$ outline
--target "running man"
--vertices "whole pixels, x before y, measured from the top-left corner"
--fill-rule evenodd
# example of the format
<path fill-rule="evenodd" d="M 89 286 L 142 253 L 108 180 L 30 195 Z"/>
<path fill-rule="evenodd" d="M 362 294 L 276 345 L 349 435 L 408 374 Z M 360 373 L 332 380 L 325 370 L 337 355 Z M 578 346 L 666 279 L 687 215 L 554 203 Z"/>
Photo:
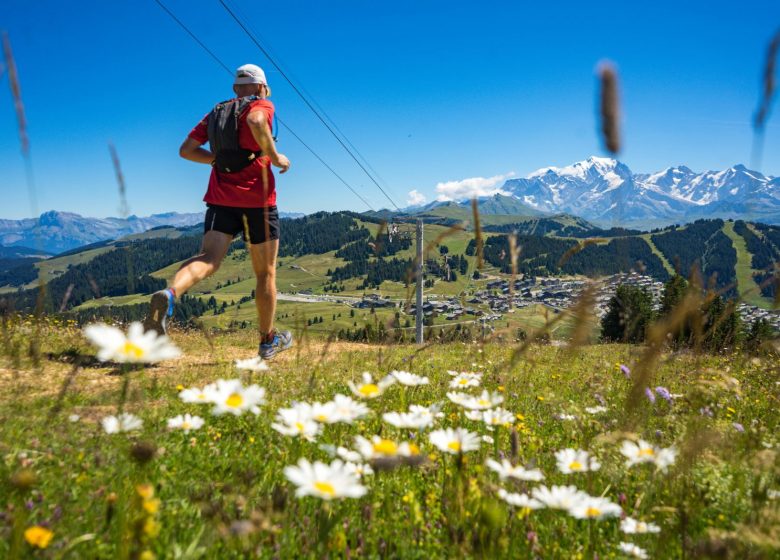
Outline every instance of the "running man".
<path fill-rule="evenodd" d="M 235 236 L 241 233 L 249 251 L 257 281 L 256 298 L 260 338 L 259 354 L 264 360 L 293 345 L 290 331 L 275 332 L 273 325 L 276 306 L 276 261 L 279 244 L 279 218 L 276 203 L 275 181 L 271 166 L 276 166 L 285 174 L 291 164 L 286 156 L 277 152 L 272 134 L 274 106 L 268 99 L 271 94 L 263 69 L 247 63 L 237 69 L 233 87 L 236 98 L 220 103 L 193 129 L 180 147 L 179 155 L 187 160 L 212 166 L 207 192 L 203 200 L 207 204 L 201 253 L 183 263 L 170 283 L 170 287 L 152 295 L 145 328 L 161 334 L 166 333 L 167 319 L 172 316 L 175 298 L 217 271 Z M 208 141 L 210 150 L 202 147 Z"/>

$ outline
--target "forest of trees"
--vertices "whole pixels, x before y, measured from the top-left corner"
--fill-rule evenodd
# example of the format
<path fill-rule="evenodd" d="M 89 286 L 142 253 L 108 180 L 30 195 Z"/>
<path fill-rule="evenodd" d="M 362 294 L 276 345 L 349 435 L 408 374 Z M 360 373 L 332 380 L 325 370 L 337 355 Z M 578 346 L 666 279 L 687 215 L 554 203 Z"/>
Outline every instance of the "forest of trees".
<path fill-rule="evenodd" d="M 282 220 L 280 241 L 279 256 L 298 256 L 306 254 L 320 254 L 339 249 L 349 243 L 370 237 L 370 232 L 365 228 L 359 226 L 353 217 L 344 213 L 338 213 L 319 212 L 300 218 Z"/>
<path fill-rule="evenodd" d="M 517 265 L 518 272 L 535 275 L 576 274 L 591 276 L 608 275 L 631 270 L 639 271 L 662 280 L 668 279 L 668 274 L 661 261 L 641 238 L 633 237 L 613 239 L 606 244 L 589 245 L 576 252 L 572 251 L 578 245 L 577 241 L 556 238 L 518 235 L 517 242 L 520 252 Z M 508 237 L 503 235 L 487 238 L 483 250 L 484 259 L 505 273 L 512 273 Z M 473 239 L 467 247 L 467 254 L 474 254 L 476 245 Z"/>
<path fill-rule="evenodd" d="M 724 224 L 723 220 L 698 220 L 683 227 L 672 229 L 662 233 L 653 234 L 651 238 L 653 242 L 680 274 L 687 277 L 694 271 L 702 275 L 705 283 L 714 281 L 714 287 L 724 291 L 728 297 L 736 296 L 736 268 L 737 256 L 730 239 L 721 230 Z"/>
<path fill-rule="evenodd" d="M 45 310 L 49 312 L 69 309 L 93 298 L 109 296 L 118 296 L 139 293 L 146 294 L 166 287 L 166 280 L 149 277 L 150 273 L 197 253 L 201 243 L 200 237 L 185 236 L 173 239 L 167 238 L 146 239 L 118 244 L 115 249 L 99 255 L 88 262 L 70 266 L 66 272 L 46 284 Z M 35 288 L 10 295 L 14 309 L 27 310 L 35 308 L 39 290 Z"/>
<path fill-rule="evenodd" d="M 641 343 L 645 341 L 648 327 L 655 320 L 669 317 L 683 301 L 690 290 L 700 290 L 699 306 L 678 328 L 667 336 L 667 343 L 671 348 L 696 347 L 712 352 L 725 352 L 743 344 L 756 348 L 767 338 L 771 337 L 771 329 L 767 330 L 766 325 L 753 326 L 745 331 L 734 300 L 726 300 L 714 291 L 701 292 L 702 287 L 692 287 L 682 275 L 675 275 L 666 282 L 659 312 L 654 311 L 650 294 L 644 288 L 630 285 L 620 285 L 609 302 L 607 312 L 601 322 L 601 337 L 603 341 L 616 342 Z"/>

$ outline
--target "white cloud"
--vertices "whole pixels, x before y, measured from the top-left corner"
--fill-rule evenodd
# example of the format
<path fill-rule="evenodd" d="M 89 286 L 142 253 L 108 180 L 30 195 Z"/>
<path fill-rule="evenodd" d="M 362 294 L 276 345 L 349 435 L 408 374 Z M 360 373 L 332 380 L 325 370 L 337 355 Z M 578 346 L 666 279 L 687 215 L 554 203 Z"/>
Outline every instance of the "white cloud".
<path fill-rule="evenodd" d="M 469 178 L 458 181 L 441 182 L 436 185 L 437 201 L 463 200 L 478 197 L 490 196 L 498 193 L 505 194 L 501 190 L 500 185 L 507 179 L 515 176 L 514 171 L 510 173 L 488 177 L 477 177 Z"/>
<path fill-rule="evenodd" d="M 427 200 L 426 196 L 415 189 L 408 192 L 407 198 L 407 206 L 415 206 L 424 204 Z"/>

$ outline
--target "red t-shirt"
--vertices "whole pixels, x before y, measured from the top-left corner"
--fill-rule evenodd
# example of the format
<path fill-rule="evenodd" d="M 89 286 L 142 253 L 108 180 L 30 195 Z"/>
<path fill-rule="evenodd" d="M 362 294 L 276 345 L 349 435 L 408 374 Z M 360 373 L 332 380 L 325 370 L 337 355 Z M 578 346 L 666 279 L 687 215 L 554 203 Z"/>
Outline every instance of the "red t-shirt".
<path fill-rule="evenodd" d="M 250 165 L 239 171 L 232 173 L 221 173 L 216 168 L 212 168 L 207 191 L 203 200 L 207 203 L 218 205 L 247 208 L 258 208 L 276 205 L 275 179 L 271 169 L 270 157 L 262 156 L 253 161 Z M 272 103 L 264 98 L 252 102 L 239 118 L 238 132 L 240 148 L 260 152 L 260 147 L 255 140 L 245 120 L 250 112 L 261 110 L 265 112 L 266 119 L 270 126 L 273 121 L 274 107 Z M 190 132 L 189 137 L 203 145 L 208 141 L 207 123 L 208 114 Z"/>

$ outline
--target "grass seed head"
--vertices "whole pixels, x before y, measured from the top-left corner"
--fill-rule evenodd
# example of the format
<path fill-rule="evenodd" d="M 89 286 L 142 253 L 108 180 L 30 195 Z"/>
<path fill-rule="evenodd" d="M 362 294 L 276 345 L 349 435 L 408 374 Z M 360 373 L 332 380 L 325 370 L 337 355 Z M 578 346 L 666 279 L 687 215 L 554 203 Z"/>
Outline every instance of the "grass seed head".
<path fill-rule="evenodd" d="M 600 82 L 600 115 L 602 139 L 607 150 L 614 155 L 621 150 L 620 125 L 620 111 L 617 73 L 615 65 L 608 61 L 600 63 L 598 71 Z"/>

